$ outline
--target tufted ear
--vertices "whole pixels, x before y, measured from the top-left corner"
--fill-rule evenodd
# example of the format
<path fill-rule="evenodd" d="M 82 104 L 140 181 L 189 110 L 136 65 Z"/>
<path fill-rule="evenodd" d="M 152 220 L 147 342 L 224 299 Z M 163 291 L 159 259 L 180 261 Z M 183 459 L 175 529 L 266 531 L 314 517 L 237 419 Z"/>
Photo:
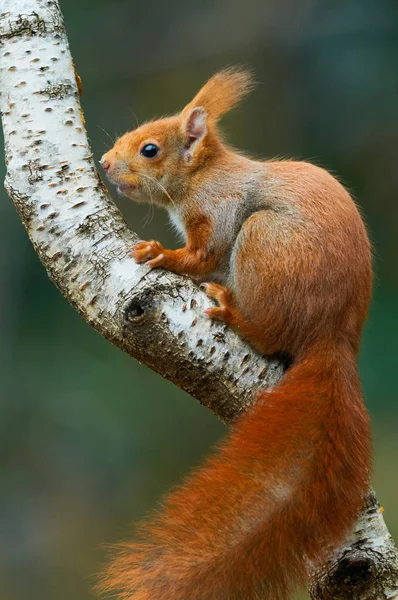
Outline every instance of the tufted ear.
<path fill-rule="evenodd" d="M 195 107 L 186 114 L 183 114 L 182 127 L 182 132 L 186 141 L 184 148 L 184 155 L 188 163 L 194 154 L 200 141 L 207 135 L 207 113 L 203 107 Z"/>
<path fill-rule="evenodd" d="M 185 108 L 183 113 L 191 107 L 202 107 L 214 122 L 218 121 L 220 117 L 232 109 L 250 92 L 253 87 L 253 80 L 250 72 L 238 67 L 232 67 L 216 73 L 199 91 L 193 99 Z"/>

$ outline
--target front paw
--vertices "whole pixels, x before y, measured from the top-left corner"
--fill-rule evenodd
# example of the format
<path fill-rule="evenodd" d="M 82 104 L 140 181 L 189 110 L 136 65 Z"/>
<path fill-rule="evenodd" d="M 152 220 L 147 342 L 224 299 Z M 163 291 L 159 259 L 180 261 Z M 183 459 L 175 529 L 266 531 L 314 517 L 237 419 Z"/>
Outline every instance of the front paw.
<path fill-rule="evenodd" d="M 163 266 L 164 261 L 165 257 L 165 250 L 161 244 L 154 240 L 149 241 L 144 241 L 140 242 L 133 246 L 132 255 L 136 263 L 144 263 L 146 262 L 148 266 L 152 268 L 156 267 Z"/>

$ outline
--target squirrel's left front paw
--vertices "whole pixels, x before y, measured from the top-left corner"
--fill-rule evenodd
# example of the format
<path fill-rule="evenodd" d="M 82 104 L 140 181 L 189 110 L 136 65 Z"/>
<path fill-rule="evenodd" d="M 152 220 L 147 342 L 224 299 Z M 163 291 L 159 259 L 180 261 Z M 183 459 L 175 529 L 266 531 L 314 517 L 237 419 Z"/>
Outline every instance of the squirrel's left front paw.
<path fill-rule="evenodd" d="M 132 255 L 136 263 L 142 263 L 146 262 L 148 266 L 152 268 L 162 266 L 165 258 L 165 250 L 161 244 L 154 240 L 149 241 L 144 241 L 140 242 L 133 246 Z"/>

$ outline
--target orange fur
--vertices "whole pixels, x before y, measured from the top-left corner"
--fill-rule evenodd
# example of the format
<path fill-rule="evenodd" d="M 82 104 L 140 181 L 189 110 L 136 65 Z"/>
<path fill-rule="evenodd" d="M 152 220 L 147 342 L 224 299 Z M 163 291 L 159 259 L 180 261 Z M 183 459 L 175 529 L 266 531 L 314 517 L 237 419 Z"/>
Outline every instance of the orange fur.
<path fill-rule="evenodd" d="M 149 242 L 141 242 L 135 245 L 133 249 L 133 255 L 137 263 L 146 262 L 150 267 L 158 266 L 183 273 L 188 273 L 198 275 L 204 275 L 214 271 L 217 265 L 217 256 L 206 249 L 207 243 L 210 237 L 211 225 L 208 218 L 204 215 L 200 215 L 196 218 L 192 216 L 189 220 L 188 237 L 187 244 L 185 248 L 174 250 L 165 249 L 160 243 L 153 240 Z"/>
<path fill-rule="evenodd" d="M 259 162 L 240 155 L 221 143 L 214 121 L 243 95 L 248 80 L 239 72 L 228 70 L 212 78 L 180 115 L 147 124 L 123 136 L 103 159 L 104 168 L 129 197 L 140 200 L 151 199 L 168 209 L 172 220 L 186 236 L 186 247 L 171 252 L 157 242 L 142 242 L 132 250 L 137 261 L 208 279 L 207 292 L 219 305 L 207 311 L 209 317 L 223 319 L 263 353 L 286 352 L 293 360 L 281 383 L 272 390 L 259 394 L 256 403 L 233 425 L 232 432 L 213 458 L 165 500 L 164 511 L 142 526 L 136 542 L 121 545 L 103 577 L 102 588 L 125 600 L 287 600 L 295 586 L 306 583 L 306 562 L 320 562 L 346 537 L 363 503 L 369 480 L 371 449 L 368 417 L 362 401 L 356 362 L 361 333 L 371 295 L 371 269 L 370 246 L 362 220 L 349 194 L 328 172 L 307 163 L 290 161 Z M 159 146 L 158 156 L 148 159 L 139 153 L 146 142 Z"/>
<path fill-rule="evenodd" d="M 253 84 L 251 75 L 248 71 L 237 68 L 228 68 L 215 74 L 201 89 L 191 102 L 185 108 L 182 114 L 184 116 L 192 107 L 203 107 L 212 119 L 217 119 L 233 108 L 251 91 Z"/>

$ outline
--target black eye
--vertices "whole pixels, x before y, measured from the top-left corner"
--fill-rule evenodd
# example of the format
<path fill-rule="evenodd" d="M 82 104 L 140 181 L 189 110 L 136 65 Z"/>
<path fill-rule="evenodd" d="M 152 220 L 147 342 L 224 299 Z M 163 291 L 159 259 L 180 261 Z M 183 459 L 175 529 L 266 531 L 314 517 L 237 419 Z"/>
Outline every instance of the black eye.
<path fill-rule="evenodd" d="M 147 144 L 141 149 L 141 153 L 144 157 L 149 158 L 153 158 L 159 153 L 160 149 L 154 144 Z"/>

